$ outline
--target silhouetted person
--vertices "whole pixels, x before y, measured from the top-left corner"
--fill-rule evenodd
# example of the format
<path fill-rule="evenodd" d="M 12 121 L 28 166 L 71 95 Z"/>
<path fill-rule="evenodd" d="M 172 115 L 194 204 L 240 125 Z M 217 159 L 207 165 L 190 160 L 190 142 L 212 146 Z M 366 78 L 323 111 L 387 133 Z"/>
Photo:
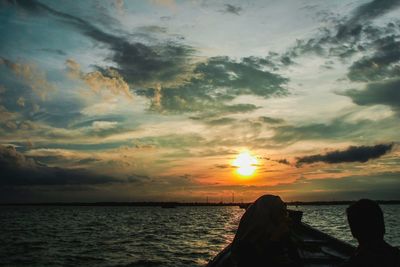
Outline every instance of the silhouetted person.
<path fill-rule="evenodd" d="M 246 211 L 242 217 L 237 231 L 231 246 L 233 266 L 242 267 L 293 266 L 297 266 L 295 254 L 291 253 L 295 250 L 291 245 L 289 234 L 289 219 L 285 203 L 277 196 L 268 195 L 264 195 L 257 199 Z"/>
<path fill-rule="evenodd" d="M 359 244 L 355 253 L 344 266 L 349 267 L 400 267 L 400 253 L 399 249 L 393 247 L 384 241 L 385 227 L 383 213 L 381 209 L 377 203 L 371 200 L 366 199 L 362 199 L 348 206 L 346 211 L 348 220 L 352 235 L 356 238 Z"/>

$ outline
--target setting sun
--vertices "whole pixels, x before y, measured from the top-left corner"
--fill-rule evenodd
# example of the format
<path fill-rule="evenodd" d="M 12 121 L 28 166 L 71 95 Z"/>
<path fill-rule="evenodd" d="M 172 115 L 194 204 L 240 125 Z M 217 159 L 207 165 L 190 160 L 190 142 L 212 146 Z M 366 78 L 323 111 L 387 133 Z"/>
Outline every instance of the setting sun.
<path fill-rule="evenodd" d="M 238 167 L 236 171 L 239 175 L 244 176 L 249 176 L 253 175 L 256 170 L 256 165 L 258 162 L 256 158 L 252 156 L 249 152 L 246 151 L 239 154 L 232 164 L 233 166 Z"/>

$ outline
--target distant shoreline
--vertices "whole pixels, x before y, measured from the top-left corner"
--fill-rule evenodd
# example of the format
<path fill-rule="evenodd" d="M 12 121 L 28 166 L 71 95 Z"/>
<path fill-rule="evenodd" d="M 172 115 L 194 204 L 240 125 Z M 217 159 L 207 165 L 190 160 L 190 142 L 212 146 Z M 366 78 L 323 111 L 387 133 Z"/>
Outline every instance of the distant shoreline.
<path fill-rule="evenodd" d="M 175 207 L 184 206 L 196 207 L 211 206 L 241 206 L 251 204 L 250 202 L 218 202 L 214 203 L 198 202 L 38 202 L 36 203 L 0 203 L 0 206 L 123 206 L 146 207 L 156 207 L 171 206 Z M 287 205 L 292 206 L 303 206 L 312 205 L 316 206 L 335 205 L 349 205 L 355 201 L 311 201 L 309 202 L 295 201 L 293 202 L 286 202 Z M 380 204 L 400 204 L 400 200 L 375 200 Z"/>

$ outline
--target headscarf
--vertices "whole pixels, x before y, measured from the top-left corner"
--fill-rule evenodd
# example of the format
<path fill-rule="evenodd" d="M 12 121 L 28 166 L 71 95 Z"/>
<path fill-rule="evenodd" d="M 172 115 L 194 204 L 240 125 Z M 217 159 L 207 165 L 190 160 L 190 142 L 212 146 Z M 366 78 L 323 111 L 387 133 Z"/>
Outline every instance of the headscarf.
<path fill-rule="evenodd" d="M 250 205 L 240 220 L 239 226 L 232 244 L 232 252 L 235 253 L 241 244 L 251 245 L 255 248 L 257 248 L 268 242 L 273 234 L 277 231 L 280 226 L 280 224 L 287 214 L 286 206 L 279 196 L 269 195 L 263 195 L 256 200 L 252 205 Z"/>

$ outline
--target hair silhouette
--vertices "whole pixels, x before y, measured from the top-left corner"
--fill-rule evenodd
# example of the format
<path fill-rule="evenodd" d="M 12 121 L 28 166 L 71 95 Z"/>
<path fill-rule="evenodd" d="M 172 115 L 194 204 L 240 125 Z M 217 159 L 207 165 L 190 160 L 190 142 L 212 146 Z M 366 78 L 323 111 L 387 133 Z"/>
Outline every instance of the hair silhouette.
<path fill-rule="evenodd" d="M 378 240 L 382 240 L 385 233 L 385 229 L 383 213 L 381 209 L 378 204 L 374 201 L 367 199 L 361 199 L 348 207 L 346 211 L 348 220 L 352 235 L 357 239 L 360 243 L 373 241 Z"/>

